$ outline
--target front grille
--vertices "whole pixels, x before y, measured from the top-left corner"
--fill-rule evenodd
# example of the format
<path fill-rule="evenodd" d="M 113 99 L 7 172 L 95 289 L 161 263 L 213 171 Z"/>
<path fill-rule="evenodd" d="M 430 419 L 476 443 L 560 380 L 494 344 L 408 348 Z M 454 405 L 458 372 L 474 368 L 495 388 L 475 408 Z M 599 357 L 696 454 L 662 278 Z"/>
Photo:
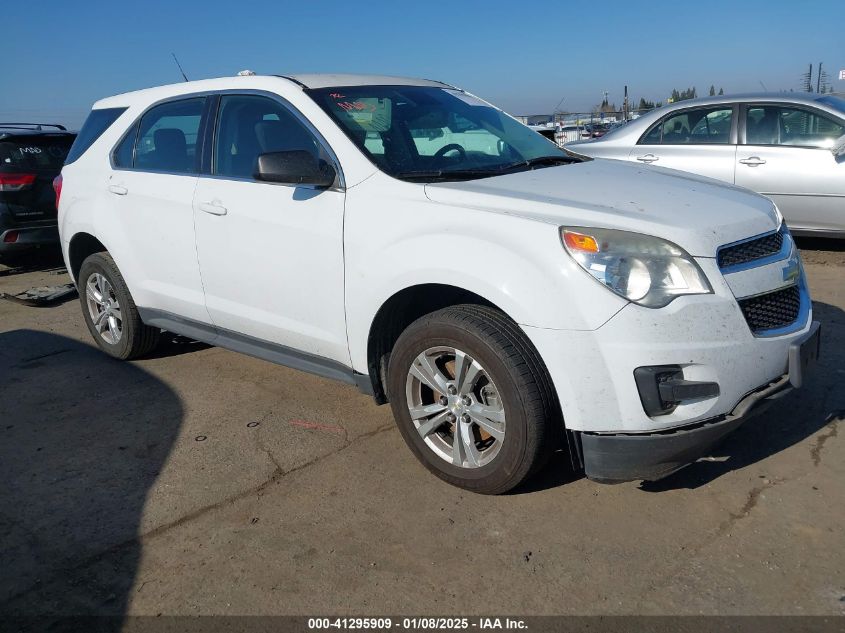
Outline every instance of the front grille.
<path fill-rule="evenodd" d="M 795 322 L 799 315 L 801 306 L 800 290 L 796 284 L 787 288 L 755 297 L 739 300 L 740 307 L 751 330 L 756 333 L 760 331 L 788 326 Z"/>
<path fill-rule="evenodd" d="M 718 251 L 717 260 L 719 267 L 723 269 L 729 267 L 745 263 L 773 255 L 779 252 L 782 247 L 784 238 L 784 230 L 735 245 L 722 248 Z"/>

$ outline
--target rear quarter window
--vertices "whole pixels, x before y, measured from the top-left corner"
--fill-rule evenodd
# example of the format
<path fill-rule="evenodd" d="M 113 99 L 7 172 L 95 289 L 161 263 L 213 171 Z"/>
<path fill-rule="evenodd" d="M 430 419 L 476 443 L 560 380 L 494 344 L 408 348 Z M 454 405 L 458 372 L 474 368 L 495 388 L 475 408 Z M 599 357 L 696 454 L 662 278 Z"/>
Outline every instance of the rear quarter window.
<path fill-rule="evenodd" d="M 76 139 L 67 156 L 64 164 L 70 164 L 76 160 L 85 153 L 88 149 L 114 122 L 128 108 L 106 108 L 92 110 L 78 134 Z"/>

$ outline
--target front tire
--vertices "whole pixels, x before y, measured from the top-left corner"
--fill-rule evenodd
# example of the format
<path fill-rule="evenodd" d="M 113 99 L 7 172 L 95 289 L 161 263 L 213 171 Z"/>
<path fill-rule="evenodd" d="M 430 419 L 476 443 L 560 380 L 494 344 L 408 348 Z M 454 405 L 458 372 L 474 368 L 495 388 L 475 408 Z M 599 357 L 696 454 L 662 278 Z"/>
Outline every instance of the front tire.
<path fill-rule="evenodd" d="M 416 456 L 431 472 L 449 483 L 478 493 L 499 494 L 515 488 L 538 470 L 557 446 L 562 430 L 560 411 L 542 360 L 516 323 L 495 309 L 476 305 L 459 305 L 434 312 L 415 321 L 401 334 L 392 351 L 388 366 L 388 391 L 393 412 L 403 438 Z"/>
<path fill-rule="evenodd" d="M 106 251 L 88 256 L 83 262 L 77 280 L 84 319 L 91 335 L 102 350 L 114 358 L 128 360 L 142 356 L 155 349 L 160 337 L 160 330 L 144 325 L 128 288 L 113 259 Z"/>

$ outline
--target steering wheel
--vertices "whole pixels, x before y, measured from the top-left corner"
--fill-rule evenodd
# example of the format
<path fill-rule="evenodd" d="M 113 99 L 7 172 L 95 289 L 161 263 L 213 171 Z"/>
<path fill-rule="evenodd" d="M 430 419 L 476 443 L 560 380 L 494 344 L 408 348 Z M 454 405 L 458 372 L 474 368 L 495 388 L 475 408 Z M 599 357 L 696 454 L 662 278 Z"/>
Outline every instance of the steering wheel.
<path fill-rule="evenodd" d="M 442 147 L 434 154 L 432 162 L 435 166 L 439 165 L 443 160 L 446 154 L 451 151 L 457 151 L 459 154 L 462 161 L 466 160 L 466 151 L 460 144 L 452 143 Z"/>

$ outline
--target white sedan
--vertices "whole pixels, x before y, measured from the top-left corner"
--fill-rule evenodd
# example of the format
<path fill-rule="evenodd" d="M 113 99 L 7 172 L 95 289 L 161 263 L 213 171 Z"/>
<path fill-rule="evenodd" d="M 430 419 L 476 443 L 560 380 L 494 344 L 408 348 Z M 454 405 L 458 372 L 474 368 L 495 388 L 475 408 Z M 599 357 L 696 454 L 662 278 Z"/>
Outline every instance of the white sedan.
<path fill-rule="evenodd" d="M 771 198 L 782 212 L 793 233 L 845 238 L 845 99 L 830 94 L 784 93 L 710 97 L 684 101 L 656 109 L 596 140 L 568 143 L 566 148 L 577 155 L 625 160 L 686 171 L 746 187 Z"/>

